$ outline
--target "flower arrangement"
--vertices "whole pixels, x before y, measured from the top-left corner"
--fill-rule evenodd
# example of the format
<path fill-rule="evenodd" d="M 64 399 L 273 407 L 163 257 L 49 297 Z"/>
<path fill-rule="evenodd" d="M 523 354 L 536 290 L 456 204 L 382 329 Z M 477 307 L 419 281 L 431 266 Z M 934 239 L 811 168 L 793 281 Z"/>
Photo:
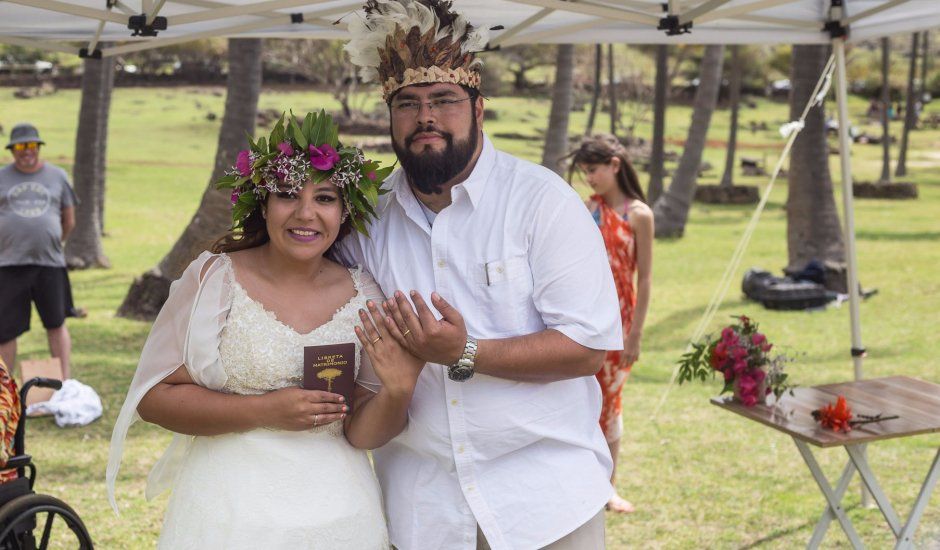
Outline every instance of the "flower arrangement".
<path fill-rule="evenodd" d="M 692 344 L 692 349 L 681 357 L 679 363 L 678 380 L 680 384 L 697 378 L 703 381 L 721 371 L 725 382 L 721 394 L 731 391 L 747 407 L 765 401 L 767 395 L 772 393 L 778 398 L 792 387 L 787 382 L 788 375 L 782 371 L 789 359 L 781 354 L 769 354 L 773 347 L 764 334 L 758 331 L 758 325 L 746 316 L 736 316 L 737 322 L 724 328 L 719 337 Z"/>
<path fill-rule="evenodd" d="M 239 152 L 234 166 L 215 184 L 219 188 L 232 189 L 231 200 L 233 207 L 233 230 L 242 227 L 245 220 L 271 192 L 299 193 L 305 183 L 309 181 L 316 183 L 329 178 L 339 188 L 345 211 L 355 229 L 368 236 L 367 225 L 376 215 L 374 208 L 380 195 L 388 191 L 380 187 L 394 167 L 379 168 L 379 162 L 365 159 L 361 150 L 355 147 L 343 147 L 338 138 L 338 125 L 322 110 L 318 113 L 308 113 L 299 125 L 292 112 L 286 123 L 284 112 L 269 135 L 254 141 L 249 135 L 249 148 Z"/>

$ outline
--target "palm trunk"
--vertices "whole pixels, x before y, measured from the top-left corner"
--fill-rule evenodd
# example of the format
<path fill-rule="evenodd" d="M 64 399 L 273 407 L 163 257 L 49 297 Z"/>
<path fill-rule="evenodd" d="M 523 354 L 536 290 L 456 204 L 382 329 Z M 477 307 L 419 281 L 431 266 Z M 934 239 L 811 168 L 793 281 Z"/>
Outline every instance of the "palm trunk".
<path fill-rule="evenodd" d="M 602 54 L 602 46 L 598 43 L 595 47 L 595 61 L 594 84 L 592 95 L 591 104 L 587 123 L 585 131 L 585 136 L 592 135 L 601 92 Z"/>
<path fill-rule="evenodd" d="M 655 229 L 656 237 L 679 237 L 683 234 L 695 188 L 711 117 L 716 105 L 721 79 L 724 45 L 708 45 L 705 50 L 700 69 L 699 85 L 694 98 L 692 119 L 684 149 L 675 174 L 669 188 L 654 204 Z"/>
<path fill-rule="evenodd" d="M 619 115 L 617 93 L 617 89 L 615 81 L 614 58 L 613 44 L 609 44 L 607 52 L 608 64 L 608 84 L 609 100 L 610 122 L 610 133 L 616 135 L 617 129 L 619 125 Z"/>
<path fill-rule="evenodd" d="M 668 90 L 668 46 L 664 44 L 659 44 L 656 50 L 656 64 L 654 98 L 654 111 L 653 132 L 651 142 L 651 153 L 649 161 L 649 168 L 650 178 L 647 195 L 650 204 L 654 204 L 662 193 L 665 168 L 664 136 L 665 118 Z"/>
<path fill-rule="evenodd" d="M 545 145 L 543 150 L 542 165 L 562 175 L 563 171 L 559 161 L 567 153 L 569 116 L 573 101 L 573 80 L 574 48 L 573 44 L 560 44 L 557 49 L 556 70 L 549 123 L 546 135 Z"/>
<path fill-rule="evenodd" d="M 225 110 L 219 136 L 214 168 L 198 209 L 187 227 L 169 252 L 158 265 L 135 280 L 118 311 L 118 316 L 141 319 L 154 319 L 168 296 L 170 283 L 181 275 L 186 266 L 199 254 L 225 233 L 231 225 L 231 209 L 229 193 L 216 189 L 214 183 L 233 163 L 238 151 L 246 148 L 245 133 L 254 134 L 261 83 L 261 39 L 228 39 L 229 69 Z"/>
<path fill-rule="evenodd" d="M 729 187 L 733 186 L 733 175 L 735 160 L 739 110 L 742 73 L 742 69 L 739 59 L 739 45 L 735 45 L 731 47 L 731 59 L 732 67 L 730 85 L 730 94 L 729 98 L 731 115 L 730 120 L 730 129 L 724 171 L 720 184 L 722 187 Z"/>
<path fill-rule="evenodd" d="M 907 175 L 906 164 L 909 139 L 909 134 L 916 122 L 915 103 L 916 88 L 915 87 L 915 80 L 917 69 L 917 62 L 919 50 L 919 33 L 912 34 L 911 58 L 909 68 L 904 124 L 899 153 L 899 157 L 895 172 L 895 176 L 900 177 Z"/>
<path fill-rule="evenodd" d="M 891 183 L 890 156 L 890 131 L 888 113 L 888 109 L 890 102 L 890 38 L 885 37 L 881 39 L 882 53 L 882 78 L 881 101 L 882 145 L 883 152 L 882 157 L 882 167 L 880 183 Z"/>
<path fill-rule="evenodd" d="M 923 31 L 923 41 L 921 63 L 921 74 L 920 89 L 918 99 L 919 101 L 924 102 L 926 97 L 927 81 L 929 65 L 929 41 L 930 31 Z"/>
<path fill-rule="evenodd" d="M 73 171 L 76 194 L 79 200 L 75 211 L 76 225 L 65 247 L 66 262 L 69 267 L 78 269 L 102 267 L 109 268 L 110 263 L 104 252 L 101 240 L 108 123 L 114 79 L 114 58 L 100 59 L 86 58 L 83 63 L 82 90 Z"/>
<path fill-rule="evenodd" d="M 821 107 L 813 107 L 807 116 L 804 128 L 793 144 L 789 165 L 787 209 L 788 270 L 800 270 L 812 259 L 831 265 L 844 265 L 845 253 L 842 230 L 837 212 L 829 166 L 829 149 L 826 136 L 824 111 Z M 829 57 L 829 45 L 793 45 L 791 75 L 790 120 L 796 120 L 801 114 Z"/>

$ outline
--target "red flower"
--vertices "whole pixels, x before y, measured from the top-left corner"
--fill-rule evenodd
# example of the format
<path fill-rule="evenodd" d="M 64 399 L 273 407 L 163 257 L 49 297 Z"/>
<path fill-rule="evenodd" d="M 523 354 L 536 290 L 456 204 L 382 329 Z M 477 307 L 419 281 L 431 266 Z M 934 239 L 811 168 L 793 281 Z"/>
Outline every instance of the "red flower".
<path fill-rule="evenodd" d="M 851 430 L 850 422 L 853 416 L 850 407 L 848 406 L 844 396 L 838 396 L 836 404 L 828 404 L 813 413 L 814 418 L 824 427 L 837 432 L 847 432 Z"/>

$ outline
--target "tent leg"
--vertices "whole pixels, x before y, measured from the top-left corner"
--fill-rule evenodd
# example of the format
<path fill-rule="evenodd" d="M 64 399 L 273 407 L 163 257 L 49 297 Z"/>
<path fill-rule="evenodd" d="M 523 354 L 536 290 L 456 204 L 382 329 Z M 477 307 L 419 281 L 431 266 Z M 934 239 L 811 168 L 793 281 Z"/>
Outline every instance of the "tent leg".
<path fill-rule="evenodd" d="M 840 155 L 841 167 L 847 267 L 847 280 L 850 307 L 852 356 L 855 380 L 863 379 L 863 359 L 864 351 L 861 335 L 860 310 L 860 298 L 854 225 L 853 184 L 851 168 L 850 136 L 849 132 L 851 123 L 848 112 L 847 99 L 847 86 L 845 52 L 845 43 L 843 38 L 835 38 L 832 43 L 836 59 L 837 84 L 836 89 L 838 107 Z M 862 491 L 862 504 L 866 507 L 872 506 L 872 498 L 863 486 Z M 865 453 L 865 447 L 860 450 Z"/>

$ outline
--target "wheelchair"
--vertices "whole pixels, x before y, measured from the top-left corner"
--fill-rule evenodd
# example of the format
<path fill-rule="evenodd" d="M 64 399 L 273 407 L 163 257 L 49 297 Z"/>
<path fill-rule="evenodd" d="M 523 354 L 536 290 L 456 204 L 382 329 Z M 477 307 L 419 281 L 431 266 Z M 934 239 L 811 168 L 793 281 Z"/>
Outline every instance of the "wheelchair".
<path fill-rule="evenodd" d="M 58 379 L 34 378 L 25 383 L 20 392 L 21 415 L 14 437 L 14 454 L 1 470 L 6 471 L 16 470 L 16 477 L 0 484 L 0 550 L 45 550 L 49 548 L 61 548 L 85 550 L 93 550 L 93 542 L 78 514 L 67 504 L 52 496 L 34 493 L 33 488 L 36 475 L 36 468 L 30 456 L 25 453 L 26 394 L 33 386 L 60 389 L 62 384 Z"/>

